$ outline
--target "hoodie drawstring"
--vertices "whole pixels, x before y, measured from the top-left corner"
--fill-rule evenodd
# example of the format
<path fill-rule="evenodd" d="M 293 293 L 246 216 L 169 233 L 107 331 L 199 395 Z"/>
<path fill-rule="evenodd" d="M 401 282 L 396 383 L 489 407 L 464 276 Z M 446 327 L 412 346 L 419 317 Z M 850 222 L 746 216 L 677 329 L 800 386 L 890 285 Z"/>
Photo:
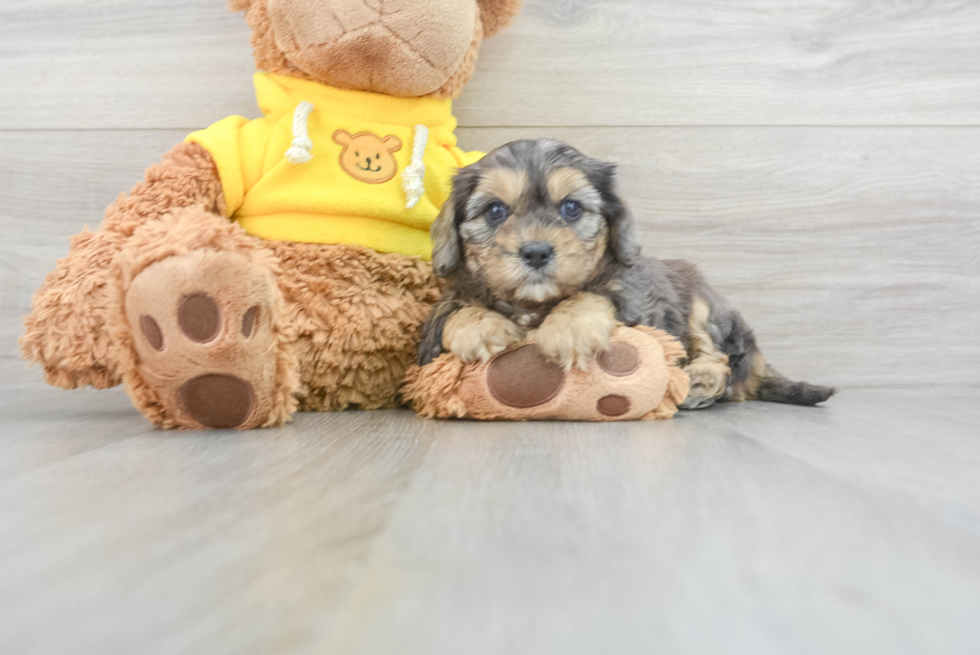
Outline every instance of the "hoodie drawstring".
<path fill-rule="evenodd" d="M 312 153 L 313 143 L 309 136 L 308 125 L 309 115 L 314 111 L 315 107 L 311 102 L 303 101 L 297 105 L 294 115 L 292 131 L 294 136 L 291 146 L 284 155 L 290 163 L 298 165 L 309 162 L 313 157 Z"/>
<path fill-rule="evenodd" d="M 415 125 L 415 131 L 411 164 L 404 171 L 402 177 L 402 186 L 407 198 L 406 207 L 410 209 L 416 206 L 425 192 L 424 182 L 426 169 L 424 161 L 424 157 L 429 135 L 429 131 L 426 125 Z"/>

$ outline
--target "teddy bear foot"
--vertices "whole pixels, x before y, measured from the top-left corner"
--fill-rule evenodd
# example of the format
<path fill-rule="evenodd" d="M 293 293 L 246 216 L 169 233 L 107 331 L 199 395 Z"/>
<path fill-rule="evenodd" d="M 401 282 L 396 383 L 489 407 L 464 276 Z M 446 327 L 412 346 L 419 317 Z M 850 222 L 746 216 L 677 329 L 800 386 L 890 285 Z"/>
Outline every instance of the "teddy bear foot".
<path fill-rule="evenodd" d="M 619 327 L 613 334 L 611 345 L 595 357 L 587 370 L 574 369 L 567 372 L 544 356 L 536 343 L 530 342 L 512 348 L 488 361 L 468 364 L 450 352 L 423 367 L 414 367 L 408 372 L 403 394 L 417 412 L 427 417 L 452 417 L 481 419 L 610 421 L 668 419 L 676 413 L 678 403 L 687 396 L 689 379 L 678 363 L 685 353 L 678 341 L 664 332 L 640 326 L 633 328 Z"/>
<path fill-rule="evenodd" d="M 163 427 L 202 428 L 249 428 L 284 423 L 295 404 L 283 398 L 284 375 L 281 369 L 281 336 L 276 325 L 278 292 L 266 271 L 239 253 L 199 250 L 163 259 L 145 268 L 133 279 L 125 295 L 126 316 L 136 356 L 135 372 L 127 378 L 127 387 L 137 406 L 152 420 Z"/>

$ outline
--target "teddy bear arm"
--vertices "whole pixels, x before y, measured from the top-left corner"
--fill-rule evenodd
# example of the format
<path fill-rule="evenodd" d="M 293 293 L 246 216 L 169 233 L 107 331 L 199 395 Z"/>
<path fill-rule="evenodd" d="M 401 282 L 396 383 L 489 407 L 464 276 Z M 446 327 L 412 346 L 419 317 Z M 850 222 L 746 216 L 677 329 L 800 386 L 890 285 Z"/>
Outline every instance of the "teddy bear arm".
<path fill-rule="evenodd" d="M 46 383 L 68 389 L 89 386 L 107 388 L 120 384 L 122 379 L 112 341 L 106 329 L 108 297 L 107 285 L 110 280 L 112 261 L 138 227 L 176 208 L 200 206 L 213 213 L 223 214 L 224 203 L 220 180 L 213 159 L 200 145 L 183 143 L 164 155 L 162 162 L 147 169 L 144 181 L 136 185 L 130 194 L 121 198 L 108 208 L 100 231 L 85 231 L 72 237 L 69 252 L 48 275 L 33 298 L 31 312 L 24 318 L 25 332 L 19 342 L 24 358 L 43 367 Z"/>
<path fill-rule="evenodd" d="M 225 212 L 225 202 L 220 178 L 214 159 L 204 147 L 196 143 L 181 143 L 164 155 L 161 162 L 148 168 L 143 181 L 137 184 L 128 195 L 121 197 L 107 209 L 102 225 L 103 230 L 118 232 L 128 237 L 143 224 L 175 209 L 198 206 L 209 212 L 223 216 Z"/>

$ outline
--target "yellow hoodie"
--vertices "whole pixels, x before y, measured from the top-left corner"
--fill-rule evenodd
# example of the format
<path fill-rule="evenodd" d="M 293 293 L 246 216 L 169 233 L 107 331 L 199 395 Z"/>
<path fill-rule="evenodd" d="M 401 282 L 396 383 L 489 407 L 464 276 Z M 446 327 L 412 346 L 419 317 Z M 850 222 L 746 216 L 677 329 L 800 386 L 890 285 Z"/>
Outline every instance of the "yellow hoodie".
<path fill-rule="evenodd" d="M 393 97 L 374 93 L 343 90 L 300 79 L 258 72 L 254 78 L 258 103 L 265 117 L 250 121 L 240 116 L 229 117 L 186 138 L 208 150 L 217 164 L 229 215 L 250 234 L 265 239 L 312 243 L 352 244 L 431 259 L 429 228 L 449 194 L 454 170 L 479 160 L 483 153 L 467 153 L 456 147 L 455 122 L 449 99 Z"/>

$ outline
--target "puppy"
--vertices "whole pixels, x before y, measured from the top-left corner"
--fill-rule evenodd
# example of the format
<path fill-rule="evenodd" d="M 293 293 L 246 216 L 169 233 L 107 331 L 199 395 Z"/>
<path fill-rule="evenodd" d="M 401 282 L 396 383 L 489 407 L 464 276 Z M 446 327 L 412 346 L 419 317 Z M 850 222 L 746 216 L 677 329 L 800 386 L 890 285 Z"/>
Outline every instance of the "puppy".
<path fill-rule="evenodd" d="M 505 145 L 457 173 L 451 195 L 432 227 L 434 271 L 448 283 L 424 328 L 418 363 L 425 365 L 444 352 L 452 352 L 468 362 L 488 359 L 536 329 L 535 340 L 545 355 L 565 368 L 587 368 L 596 354 L 608 346 L 612 331 L 620 324 L 649 326 L 665 330 L 683 342 L 688 355 L 685 367 L 692 381 L 690 394 L 682 406 L 688 409 L 708 407 L 717 401 L 762 400 L 812 406 L 828 399 L 835 390 L 785 379 L 766 363 L 744 318 L 707 284 L 695 266 L 685 261 L 641 257 L 630 212 L 615 191 L 613 165 L 597 161 L 562 143 L 548 140 L 522 140 Z"/>

